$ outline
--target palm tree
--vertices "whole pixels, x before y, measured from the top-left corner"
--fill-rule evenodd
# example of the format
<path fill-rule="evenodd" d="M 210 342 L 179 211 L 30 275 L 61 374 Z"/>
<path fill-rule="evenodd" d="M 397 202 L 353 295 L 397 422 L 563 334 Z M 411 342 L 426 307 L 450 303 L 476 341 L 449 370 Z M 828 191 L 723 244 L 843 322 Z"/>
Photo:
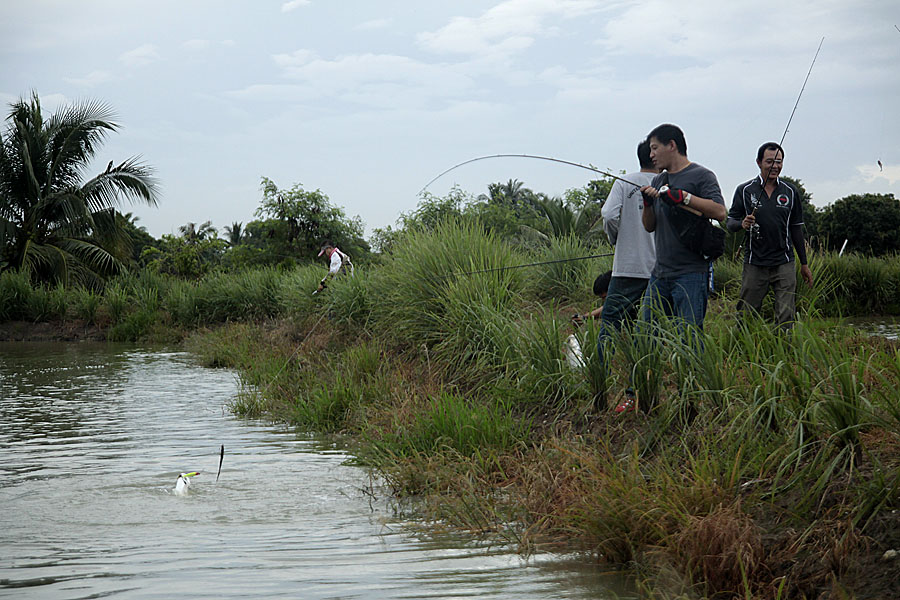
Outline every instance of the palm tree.
<path fill-rule="evenodd" d="M 233 222 L 232 226 L 225 226 L 224 229 L 229 246 L 234 247 L 241 243 L 245 234 L 241 222 Z"/>
<path fill-rule="evenodd" d="M 563 237 L 570 234 L 590 242 L 596 238 L 602 230 L 602 220 L 598 211 L 589 205 L 579 209 L 559 198 L 540 198 L 537 202 L 538 207 L 551 235 L 546 234 L 526 225 L 522 226 L 523 230 L 533 237 L 547 241 L 552 237 Z"/>
<path fill-rule="evenodd" d="M 103 172 L 83 182 L 83 176 L 98 148 L 109 133 L 120 128 L 112 121 L 113 113 L 106 105 L 96 102 L 78 103 L 65 107 L 45 121 L 36 92 L 29 102 L 22 98 L 11 105 L 7 128 L 0 139 L 0 270 L 26 270 L 37 280 L 57 281 L 66 284 L 72 280 L 88 283 L 121 270 L 128 253 L 128 238 L 116 216 L 116 208 L 124 198 L 155 206 L 157 202 L 157 186 L 149 168 L 132 157 L 115 166 L 112 160 Z"/>
<path fill-rule="evenodd" d="M 188 243 L 195 244 L 213 236 L 216 231 L 212 225 L 211 221 L 206 221 L 198 226 L 195 222 L 190 222 L 179 227 L 179 231 L 181 235 Z"/>

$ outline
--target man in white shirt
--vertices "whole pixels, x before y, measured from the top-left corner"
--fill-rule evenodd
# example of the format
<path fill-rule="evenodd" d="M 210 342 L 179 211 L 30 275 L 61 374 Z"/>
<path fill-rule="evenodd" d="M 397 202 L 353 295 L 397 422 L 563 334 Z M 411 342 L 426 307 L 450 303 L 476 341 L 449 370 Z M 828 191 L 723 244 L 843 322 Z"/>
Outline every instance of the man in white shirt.
<path fill-rule="evenodd" d="M 652 233 L 647 232 L 642 223 L 643 203 L 639 188 L 616 179 L 600 212 L 604 222 L 604 229 L 615 249 L 611 278 L 601 318 L 601 338 L 607 338 L 615 331 L 620 330 L 623 322 L 635 318 L 656 260 L 655 241 Z M 641 171 L 627 174 L 622 178 L 640 186 L 648 185 L 659 171 L 650 158 L 649 142 L 645 140 L 636 147 Z"/>
<path fill-rule="evenodd" d="M 341 251 L 331 243 L 325 243 L 321 248 L 318 257 L 325 255 L 329 262 L 329 272 L 321 281 L 315 293 L 321 292 L 325 288 L 327 280 L 335 276 L 342 270 L 349 269 L 353 274 L 353 266 L 349 256 Z"/>

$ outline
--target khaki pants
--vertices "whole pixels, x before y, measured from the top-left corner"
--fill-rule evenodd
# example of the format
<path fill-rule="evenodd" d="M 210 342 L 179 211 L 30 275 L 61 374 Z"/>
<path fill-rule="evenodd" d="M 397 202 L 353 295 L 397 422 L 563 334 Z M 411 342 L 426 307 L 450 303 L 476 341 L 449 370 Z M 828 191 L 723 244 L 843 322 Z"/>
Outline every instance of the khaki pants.
<path fill-rule="evenodd" d="M 771 287 L 774 291 L 774 309 L 776 323 L 788 329 L 795 320 L 796 264 L 792 261 L 775 267 L 762 267 L 745 263 L 743 269 L 742 282 L 738 307 L 739 316 L 743 317 L 744 313 L 751 310 L 759 314 L 764 299 Z"/>

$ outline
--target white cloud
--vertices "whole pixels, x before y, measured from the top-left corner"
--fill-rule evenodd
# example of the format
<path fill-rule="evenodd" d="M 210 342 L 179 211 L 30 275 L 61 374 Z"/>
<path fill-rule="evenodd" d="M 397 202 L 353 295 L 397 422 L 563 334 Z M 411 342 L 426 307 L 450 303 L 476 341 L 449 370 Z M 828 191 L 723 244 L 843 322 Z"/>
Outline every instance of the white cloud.
<path fill-rule="evenodd" d="M 537 36 L 556 32 L 555 28 L 547 23 L 551 18 L 568 19 L 580 17 L 599 8 L 600 2 L 593 0 L 506 0 L 477 17 L 454 17 L 449 24 L 434 32 L 425 32 L 418 35 L 417 40 L 424 48 L 441 53 L 484 55 L 489 54 L 509 55 L 529 47 Z"/>
<path fill-rule="evenodd" d="M 283 3 L 281 8 L 281 12 L 286 13 L 294 10 L 300 7 L 310 5 L 312 1 L 308 0 L 290 0 L 290 1 Z"/>
<path fill-rule="evenodd" d="M 857 171 L 866 183 L 884 182 L 885 181 L 890 185 L 894 185 L 900 181 L 900 165 L 890 165 L 884 164 L 882 169 L 876 164 L 870 165 L 856 166 Z"/>
<path fill-rule="evenodd" d="M 211 40 L 201 39 L 194 39 L 186 41 L 182 44 L 186 49 L 193 50 L 204 50 L 209 48 L 212 44 Z"/>
<path fill-rule="evenodd" d="M 429 99 L 453 97 L 473 88 L 473 82 L 470 77 L 452 66 L 427 64 L 404 56 L 367 54 L 347 55 L 331 60 L 324 59 L 309 50 L 298 50 L 292 53 L 276 55 L 272 58 L 283 70 L 284 77 L 298 81 L 318 97 L 329 97 L 379 107 L 418 106 Z"/>
<path fill-rule="evenodd" d="M 93 87 L 113 80 L 112 74 L 106 71 L 100 70 L 96 70 L 80 78 L 71 78 L 67 77 L 63 78 L 64 81 L 71 84 L 86 87 Z"/>
<path fill-rule="evenodd" d="M 242 89 L 226 92 L 227 96 L 243 101 L 256 102 L 282 103 L 287 102 L 298 102 L 310 99 L 316 96 L 316 92 L 310 86 L 285 84 L 253 84 Z"/>
<path fill-rule="evenodd" d="M 362 23 L 358 24 L 355 28 L 357 30 L 372 30 L 383 29 L 389 27 L 393 23 L 393 19 L 389 18 L 381 18 L 372 20 Z"/>
<path fill-rule="evenodd" d="M 144 44 L 119 56 L 119 60 L 128 67 L 139 67 L 148 65 L 159 60 L 160 56 L 155 45 L 151 44 Z"/>
<path fill-rule="evenodd" d="M 206 50 L 215 46 L 232 47 L 236 44 L 233 40 L 229 39 L 219 41 L 215 41 L 206 39 L 193 39 L 185 41 L 182 45 L 185 49 L 193 51 L 201 51 Z"/>

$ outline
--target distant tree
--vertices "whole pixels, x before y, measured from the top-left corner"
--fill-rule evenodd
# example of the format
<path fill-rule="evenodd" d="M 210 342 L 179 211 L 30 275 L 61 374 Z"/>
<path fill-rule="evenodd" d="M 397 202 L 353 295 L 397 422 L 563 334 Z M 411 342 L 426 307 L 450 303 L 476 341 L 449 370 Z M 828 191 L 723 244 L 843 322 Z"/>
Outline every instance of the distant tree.
<path fill-rule="evenodd" d="M 195 222 L 190 222 L 178 228 L 182 238 L 188 243 L 195 244 L 207 239 L 217 237 L 217 233 L 211 221 L 206 221 L 198 226 Z"/>
<path fill-rule="evenodd" d="M 538 205 L 549 226 L 549 235 L 556 237 L 562 237 L 572 235 L 587 241 L 591 241 L 597 238 L 602 229 L 602 222 L 598 206 L 592 204 L 579 208 L 559 198 L 547 198 L 538 201 Z"/>
<path fill-rule="evenodd" d="M 825 208 L 820 220 L 821 234 L 827 238 L 827 244 L 830 249 L 840 249 L 845 239 L 848 240 L 847 250 L 877 256 L 900 251 L 900 200 L 896 199 L 893 194 L 868 194 L 855 194 L 842 198 Z"/>
<path fill-rule="evenodd" d="M 479 202 L 511 209 L 518 218 L 528 218 L 538 214 L 537 200 L 539 196 L 529 188 L 525 187 L 523 182 L 513 179 L 503 183 L 492 183 L 488 185 L 488 194 L 480 194 L 477 199 Z"/>
<path fill-rule="evenodd" d="M 115 166 L 111 160 L 105 170 L 84 182 L 83 176 L 100 145 L 109 133 L 119 130 L 107 105 L 96 102 L 77 103 L 63 108 L 45 121 L 36 92 L 29 101 L 22 99 L 14 103 L 7 119 L 7 128 L 0 138 L 0 270 L 27 270 L 35 280 L 67 283 L 74 280 L 84 283 L 97 283 L 101 278 L 122 270 L 130 256 L 129 239 L 114 208 L 124 199 L 157 205 L 157 187 L 149 169 L 132 157 Z"/>
<path fill-rule="evenodd" d="M 321 190 L 307 191 L 298 183 L 288 190 L 280 189 L 270 179 L 263 177 L 261 185 L 263 197 L 255 213 L 260 219 L 257 224 L 247 223 L 247 233 L 251 235 L 247 241 L 273 257 L 278 256 L 289 260 L 293 257 L 302 261 L 314 260 L 321 245 L 326 241 L 334 244 L 352 256 L 355 260 L 365 258 L 370 252 L 370 247 L 363 237 L 364 225 L 359 217 L 348 218 L 342 209 L 332 204 L 327 196 Z"/>
<path fill-rule="evenodd" d="M 244 234 L 243 227 L 241 222 L 233 222 L 232 226 L 225 226 L 224 231 L 226 235 L 226 241 L 230 247 L 236 246 L 242 242 Z"/>
<path fill-rule="evenodd" d="M 187 279 L 196 279 L 215 269 L 221 264 L 221 260 L 226 243 L 215 235 L 199 237 L 175 236 L 167 233 L 160 239 L 157 247 L 149 247 L 144 250 L 141 259 L 148 269 Z"/>
<path fill-rule="evenodd" d="M 574 208 L 581 209 L 587 207 L 595 206 L 598 213 L 603 204 L 608 196 L 614 181 L 611 177 L 604 176 L 603 178 L 591 181 L 582 188 L 573 188 L 566 191 L 564 195 L 564 199 L 566 203 Z"/>
<path fill-rule="evenodd" d="M 147 232 L 146 228 L 137 224 L 139 217 L 135 216 L 130 212 L 123 214 L 118 214 L 122 228 L 130 238 L 132 252 L 131 250 L 132 263 L 141 265 L 140 259 L 145 248 L 156 246 L 158 242 L 154 237 Z"/>

